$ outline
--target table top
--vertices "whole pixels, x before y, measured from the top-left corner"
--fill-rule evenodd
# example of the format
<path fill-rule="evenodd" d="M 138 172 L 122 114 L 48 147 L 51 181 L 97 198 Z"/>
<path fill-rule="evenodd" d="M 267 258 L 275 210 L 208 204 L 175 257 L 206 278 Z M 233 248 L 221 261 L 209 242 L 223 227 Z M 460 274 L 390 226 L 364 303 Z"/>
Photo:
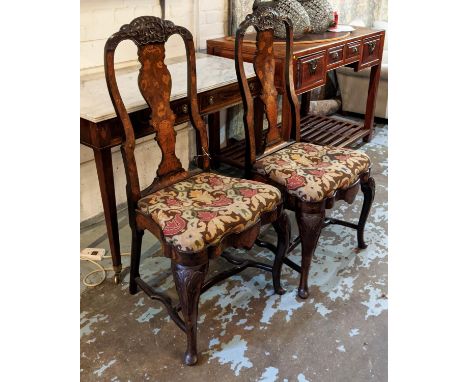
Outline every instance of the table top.
<path fill-rule="evenodd" d="M 300 55 L 308 52 L 312 49 L 315 50 L 327 48 L 334 45 L 339 45 L 351 40 L 362 38 L 381 33 L 386 31 L 382 29 L 374 29 L 363 27 L 354 26 L 355 30 L 349 33 L 343 34 L 332 32 L 326 32 L 322 34 L 306 34 L 299 39 L 294 40 L 293 47 L 293 55 Z M 235 39 L 229 36 L 207 40 L 208 49 L 210 46 L 222 46 L 223 48 L 230 47 L 234 50 Z M 246 33 L 244 41 L 243 49 L 255 49 L 256 32 Z M 274 44 L 274 51 L 275 57 L 285 57 L 285 44 Z M 330 40 L 330 38 L 334 36 L 339 38 Z M 316 40 L 319 42 L 312 42 L 308 40 Z"/>
<path fill-rule="evenodd" d="M 83 76 L 80 80 L 80 117 L 95 123 L 117 117 L 107 89 L 104 72 Z M 237 82 L 234 60 L 212 55 L 196 53 L 197 83 L 197 92 L 200 93 Z M 123 69 L 116 70 L 116 78 L 123 101 L 129 113 L 144 109 L 148 107 L 139 90 L 137 82 L 140 64 Z M 187 97 L 187 73 L 186 58 L 183 56 L 165 60 L 172 77 L 172 84 L 171 101 Z M 251 63 L 244 63 L 244 67 L 247 78 L 255 77 L 255 72 Z"/>

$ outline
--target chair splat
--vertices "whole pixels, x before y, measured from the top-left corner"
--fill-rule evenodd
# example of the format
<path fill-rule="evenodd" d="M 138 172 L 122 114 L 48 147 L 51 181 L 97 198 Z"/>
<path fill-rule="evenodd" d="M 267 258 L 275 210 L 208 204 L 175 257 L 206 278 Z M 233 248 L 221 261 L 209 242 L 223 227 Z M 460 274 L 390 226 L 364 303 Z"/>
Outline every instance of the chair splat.
<path fill-rule="evenodd" d="M 274 81 L 275 73 L 275 61 L 273 51 L 273 29 L 263 31 L 259 31 L 257 38 L 257 53 L 254 59 L 254 66 L 256 74 L 261 84 L 261 89 L 260 98 L 264 104 L 264 108 L 268 123 L 268 130 L 265 139 L 262 143 L 265 148 L 276 143 L 281 139 L 281 132 L 277 125 L 277 116 L 278 112 L 277 107 L 277 101 L 278 93 L 276 89 Z"/>
<path fill-rule="evenodd" d="M 150 124 L 154 129 L 156 134 L 155 138 L 162 152 L 162 159 L 157 171 L 157 177 L 164 177 L 165 175 L 183 170 L 181 162 L 175 153 L 176 133 L 174 127 L 176 117 L 170 106 L 170 98 L 172 82 L 170 73 L 164 61 L 165 55 L 165 50 L 164 43 L 141 45 L 138 50 L 138 57 L 142 66 L 138 77 L 138 83 L 141 93 L 151 109 L 151 117 Z"/>

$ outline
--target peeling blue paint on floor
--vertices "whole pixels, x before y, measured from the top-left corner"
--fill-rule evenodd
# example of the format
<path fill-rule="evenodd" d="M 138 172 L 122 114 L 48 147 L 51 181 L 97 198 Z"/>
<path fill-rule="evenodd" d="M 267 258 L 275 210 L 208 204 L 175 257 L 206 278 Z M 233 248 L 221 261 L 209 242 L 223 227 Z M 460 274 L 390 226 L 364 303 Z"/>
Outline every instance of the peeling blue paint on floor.
<path fill-rule="evenodd" d="M 274 367 L 267 367 L 263 373 L 258 381 L 259 382 L 274 382 L 277 380 L 278 376 L 278 369 Z"/>
<path fill-rule="evenodd" d="M 332 312 L 333 311 L 328 309 L 322 304 L 324 303 L 317 303 L 313 306 L 315 306 L 316 310 L 322 317 L 326 317 L 327 315 L 328 314 Z"/>
<path fill-rule="evenodd" d="M 364 290 L 368 291 L 369 295 L 369 300 L 361 303 L 369 308 L 368 309 L 365 317 L 366 321 L 370 316 L 376 316 L 380 315 L 382 311 L 388 309 L 388 301 L 386 296 L 382 292 L 381 288 L 375 288 L 371 285 L 365 285 Z"/>
<path fill-rule="evenodd" d="M 80 323 L 81 325 L 85 323 L 87 323 L 85 325 L 81 327 L 80 332 L 80 337 L 82 337 L 90 334 L 94 332 L 94 329 L 92 329 L 93 324 L 95 324 L 101 321 L 105 321 L 108 319 L 108 315 L 98 314 L 97 314 L 90 318 L 86 318 L 86 315 L 82 315 L 82 317 Z"/>
<path fill-rule="evenodd" d="M 231 341 L 227 343 L 221 344 L 221 349 L 217 351 L 212 351 L 209 360 L 218 359 L 220 364 L 224 364 L 229 363 L 232 371 L 233 369 L 235 374 L 237 377 L 242 369 L 243 368 L 251 368 L 253 365 L 251 361 L 244 355 L 247 350 L 247 343 L 245 340 L 241 339 L 240 335 L 235 335 Z"/>
<path fill-rule="evenodd" d="M 163 310 L 162 308 L 155 308 L 149 307 L 146 312 L 144 312 L 141 316 L 136 319 L 139 323 L 149 322 L 154 316 Z"/>
<path fill-rule="evenodd" d="M 357 336 L 359 333 L 359 329 L 355 328 L 354 328 L 350 330 L 349 335 L 351 337 Z"/>
<path fill-rule="evenodd" d="M 266 302 L 266 305 L 260 322 L 264 323 L 269 324 L 272 317 L 276 314 L 280 312 L 287 312 L 284 318 L 286 322 L 289 322 L 294 311 L 298 309 L 303 306 L 305 302 L 301 302 L 297 301 L 297 295 L 296 291 L 292 290 L 280 296 L 281 295 L 272 294 Z"/>
<path fill-rule="evenodd" d="M 114 359 L 103 365 L 98 369 L 94 371 L 94 375 L 95 374 L 99 377 L 103 375 L 104 372 L 116 362 L 116 360 Z"/>
<path fill-rule="evenodd" d="M 271 275 L 255 269 L 247 270 L 212 288 L 201 296 L 198 321 L 199 333 L 199 365 L 194 368 L 185 367 L 182 363 L 182 356 L 185 349 L 185 336 L 170 319 L 160 303 L 152 301 L 141 293 L 135 296 L 128 295 L 128 273 L 120 286 L 116 287 L 109 282 L 82 295 L 81 329 L 82 365 L 81 375 L 83 381 L 108 380 L 116 381 L 141 380 L 202 381 L 215 380 L 324 382 L 386 380 L 386 313 L 388 309 L 387 288 L 387 230 L 388 216 L 387 189 L 386 130 L 381 128 L 373 142 L 361 148 L 373 158 L 373 173 L 376 180 L 376 198 L 367 223 L 365 235 L 368 249 L 356 250 L 356 232 L 338 225 L 323 229 L 309 275 L 309 300 L 297 298 L 298 273 L 283 265 L 282 282 L 286 292 L 283 296 L 274 295 Z M 142 278 L 157 289 L 175 295 L 169 259 L 158 257 L 156 246 L 152 251 L 143 256 L 140 273 Z M 336 218 L 357 221 L 363 197 L 360 193 L 352 206 L 339 201 L 329 215 Z M 254 247 L 255 257 L 267 262 L 272 260 L 272 254 L 267 250 Z M 300 245 L 287 257 L 300 264 Z M 270 240 L 275 240 L 274 230 L 270 229 L 261 234 Z M 294 214 L 289 215 L 294 226 Z M 210 264 L 210 271 L 217 267 Z"/>

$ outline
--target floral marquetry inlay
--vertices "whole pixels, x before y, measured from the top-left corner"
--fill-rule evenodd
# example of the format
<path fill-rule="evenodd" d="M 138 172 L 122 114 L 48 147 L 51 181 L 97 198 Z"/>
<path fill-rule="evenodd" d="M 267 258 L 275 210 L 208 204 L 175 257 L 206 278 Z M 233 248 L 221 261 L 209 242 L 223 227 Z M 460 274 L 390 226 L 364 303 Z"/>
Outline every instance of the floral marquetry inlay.
<path fill-rule="evenodd" d="M 139 87 L 142 94 L 152 112 L 150 123 L 156 133 L 155 138 L 162 152 L 162 160 L 156 173 L 160 177 L 175 171 L 182 169 L 181 161 L 175 156 L 176 133 L 174 127 L 176 117 L 170 106 L 171 87 L 172 83 L 170 73 L 164 61 L 165 53 L 165 49 L 163 44 L 151 44 L 140 47 L 138 52 L 139 60 L 142 64 L 138 79 Z"/>
<path fill-rule="evenodd" d="M 268 121 L 269 127 L 266 139 L 266 144 L 273 142 L 280 138 L 280 131 L 277 125 L 277 99 L 278 93 L 276 89 L 274 81 L 275 67 L 275 61 L 273 51 L 273 30 L 271 30 L 258 32 L 259 34 L 257 41 L 257 53 L 254 59 L 254 67 L 258 78 L 262 86 L 261 90 L 260 97 L 265 107 L 265 113 Z"/>

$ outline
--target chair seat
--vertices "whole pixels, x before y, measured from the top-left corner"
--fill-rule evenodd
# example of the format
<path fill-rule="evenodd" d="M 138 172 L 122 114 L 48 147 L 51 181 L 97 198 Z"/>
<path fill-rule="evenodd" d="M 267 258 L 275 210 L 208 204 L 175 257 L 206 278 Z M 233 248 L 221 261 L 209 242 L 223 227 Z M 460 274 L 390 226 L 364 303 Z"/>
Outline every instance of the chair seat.
<path fill-rule="evenodd" d="M 258 182 L 222 176 L 214 173 L 202 173 L 162 189 L 141 199 L 138 203 L 139 209 L 144 213 L 150 215 L 155 222 L 160 226 L 168 243 L 172 244 L 180 252 L 198 252 L 211 245 L 219 243 L 226 234 L 242 232 L 259 221 L 262 213 L 276 209 L 281 200 L 281 193 L 277 188 Z"/>
<path fill-rule="evenodd" d="M 318 202 L 333 195 L 335 191 L 347 188 L 355 182 L 361 174 L 368 170 L 370 166 L 370 158 L 362 152 L 348 149 L 314 145 L 315 144 L 301 142 L 293 144 L 275 153 L 257 161 L 254 166 L 256 172 L 267 177 L 278 184 L 286 187 L 288 193 L 298 197 L 303 201 L 310 202 Z"/>

